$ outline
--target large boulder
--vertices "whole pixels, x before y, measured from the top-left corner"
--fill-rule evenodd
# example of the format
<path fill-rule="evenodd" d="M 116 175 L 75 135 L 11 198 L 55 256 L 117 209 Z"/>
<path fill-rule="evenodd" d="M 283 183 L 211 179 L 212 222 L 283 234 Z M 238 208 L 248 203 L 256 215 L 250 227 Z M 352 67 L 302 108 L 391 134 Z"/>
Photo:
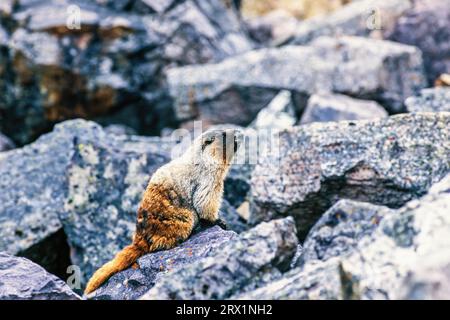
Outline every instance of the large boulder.
<path fill-rule="evenodd" d="M 372 206 L 369 211 L 383 217 L 375 228 L 362 228 L 366 231 L 347 234 L 349 229 L 341 227 L 348 225 L 353 216 L 347 216 L 347 221 L 339 222 L 330 227 L 335 236 L 329 239 L 329 248 L 340 248 L 340 250 L 331 250 L 328 255 L 317 256 L 285 274 L 279 279 L 253 291 L 238 295 L 237 298 L 246 299 L 413 299 L 448 299 L 450 295 L 449 267 L 450 263 L 450 217 L 448 213 L 450 201 L 450 174 L 443 180 L 432 187 L 429 194 L 418 200 L 412 200 L 399 210 L 386 211 L 386 208 Z M 345 211 L 362 212 L 367 208 L 367 204 L 347 202 Z M 315 248 L 324 248 L 325 244 L 320 243 L 321 238 L 314 237 L 307 240 L 313 243 Z M 342 242 L 342 238 L 350 239 L 353 235 L 358 235 L 348 249 L 348 241 Z M 360 215 L 358 214 L 352 224 L 357 225 Z"/>
<path fill-rule="evenodd" d="M 77 117 L 93 119 L 104 124 L 119 122 L 130 126 L 142 133 L 158 133 L 163 127 L 176 124 L 171 110 L 171 103 L 165 92 L 164 71 L 166 67 L 197 63 L 216 62 L 228 56 L 249 50 L 253 47 L 242 30 L 238 17 L 233 8 L 227 8 L 221 0 L 205 1 L 191 0 L 163 1 L 118 1 L 54 0 L 50 1 L 14 1 L 0 22 L 0 95 L 5 98 L 0 103 L 3 119 L 0 124 L 0 129 L 20 144 L 27 143 L 51 128 L 53 124 L 62 120 Z M 3 83 L 3 78 L 8 79 L 8 83 Z"/>
<path fill-rule="evenodd" d="M 392 214 L 395 210 L 384 207 L 362 202 L 357 202 L 350 200 L 340 200 L 322 215 L 315 225 L 311 229 L 302 247 L 302 252 L 297 264 L 301 265 L 307 262 L 309 263 L 315 260 L 327 260 L 333 257 L 340 256 L 352 251 L 365 236 L 371 235 L 378 226 L 385 216 Z"/>
<path fill-rule="evenodd" d="M 350 199 L 398 208 L 410 200 L 422 196 L 432 184 L 440 179 L 450 171 L 450 148 L 449 144 L 450 112 L 424 113 L 398 115 L 384 119 L 372 121 L 345 121 L 333 123 L 316 123 L 297 127 L 279 132 L 279 148 L 259 160 L 252 174 L 251 189 L 251 208 L 250 223 L 255 223 L 277 217 L 291 215 L 295 218 L 300 239 L 304 239 L 309 229 L 325 211 L 340 199 Z"/>
<path fill-rule="evenodd" d="M 424 62 L 430 84 L 442 73 L 450 73 L 450 27 L 450 0 L 417 0 L 413 2 L 413 7 L 407 10 L 397 22 L 393 30 L 387 38 L 391 40 L 415 46 L 419 48 L 423 53 Z"/>
<path fill-rule="evenodd" d="M 306 108 L 302 115 L 300 123 L 303 124 L 314 122 L 323 122 L 334 121 L 351 120 L 374 119 L 387 117 L 388 115 L 384 108 L 376 102 L 352 98 L 341 94 L 323 93 L 319 93 L 311 96 L 308 101 Z"/>
<path fill-rule="evenodd" d="M 403 101 L 409 96 L 413 95 L 426 85 L 420 51 L 414 47 L 386 41 L 354 37 L 344 37 L 340 38 L 322 37 L 305 46 L 288 46 L 255 50 L 226 59 L 219 63 L 175 68 L 167 70 L 167 79 L 170 92 L 175 104 L 176 117 L 181 121 L 200 119 L 208 123 L 232 123 L 240 125 L 247 125 L 254 119 L 258 112 L 272 100 L 280 90 L 290 90 L 298 114 L 304 109 L 308 97 L 318 91 L 340 92 L 353 97 L 378 101 L 390 112 L 404 111 Z"/>
<path fill-rule="evenodd" d="M 0 300 L 78 300 L 81 298 L 69 288 L 66 283 L 46 271 L 41 267 L 27 259 L 13 256 L 4 252 L 0 252 Z"/>
<path fill-rule="evenodd" d="M 280 273 L 288 269 L 297 247 L 297 239 L 295 235 L 295 223 L 290 217 L 261 224 L 243 233 L 212 251 L 207 257 L 194 262 L 187 266 L 176 268 L 158 281 L 141 299 L 224 299 L 243 291 L 252 290 L 280 276 Z"/>
<path fill-rule="evenodd" d="M 105 284 L 89 296 L 90 299 L 115 300 L 125 300 L 136 299 L 140 297 L 149 290 L 161 279 L 168 275 L 173 270 L 180 268 L 189 268 L 190 265 L 207 256 L 213 250 L 224 245 L 237 236 L 234 232 L 222 230 L 219 226 L 206 229 L 194 235 L 178 246 L 169 250 L 165 250 L 148 254 L 138 259 L 139 269 L 130 268 L 112 276 Z"/>
<path fill-rule="evenodd" d="M 95 124 L 83 121 L 71 121 L 56 126 L 53 132 L 43 136 L 37 141 L 25 147 L 0 154 L 0 250 L 16 255 L 22 255 L 31 259 L 44 267 L 52 273 L 62 277 L 66 273 L 66 268 L 70 263 L 66 239 L 62 230 L 62 226 L 57 215 L 64 210 L 64 187 L 66 183 L 66 168 L 75 150 L 74 137 L 81 136 L 87 139 L 95 140 L 101 128 Z"/>
<path fill-rule="evenodd" d="M 429 88 L 421 90 L 419 95 L 407 98 L 405 101 L 406 109 L 407 107 L 408 112 L 431 112 L 450 111 L 450 87 L 437 87 L 433 88 Z"/>

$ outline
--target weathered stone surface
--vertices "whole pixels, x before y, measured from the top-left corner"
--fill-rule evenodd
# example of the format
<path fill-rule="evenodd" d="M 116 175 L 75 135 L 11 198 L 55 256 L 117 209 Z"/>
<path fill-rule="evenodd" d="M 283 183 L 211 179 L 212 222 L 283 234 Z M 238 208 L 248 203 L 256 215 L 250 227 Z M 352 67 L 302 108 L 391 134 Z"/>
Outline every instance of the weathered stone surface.
<path fill-rule="evenodd" d="M 420 95 L 412 97 L 407 98 L 405 102 L 406 107 L 409 112 L 431 112 L 450 111 L 450 87 L 435 87 L 421 90 Z"/>
<path fill-rule="evenodd" d="M 189 268 L 191 264 L 197 263 L 202 258 L 208 256 L 211 251 L 226 244 L 226 243 L 237 236 L 233 231 L 225 231 L 217 226 L 206 229 L 190 237 L 187 241 L 172 249 L 148 254 L 138 259 L 139 269 L 130 268 L 115 275 L 89 297 L 91 299 L 118 299 L 122 300 L 137 299 L 154 286 L 160 280 L 169 275 L 171 271 L 177 268 Z"/>
<path fill-rule="evenodd" d="M 261 224 L 245 232 L 211 252 L 208 257 L 199 260 L 183 268 L 177 268 L 160 279 L 151 290 L 144 295 L 141 299 L 222 299 L 230 297 L 246 288 L 255 289 L 260 282 L 264 283 L 265 276 L 269 275 L 270 282 L 278 274 L 273 270 L 286 271 L 297 249 L 297 239 L 295 235 L 295 225 L 291 217 Z"/>
<path fill-rule="evenodd" d="M 15 148 L 15 146 L 13 142 L 7 137 L 0 133 L 0 152 L 9 150 Z"/>
<path fill-rule="evenodd" d="M 309 264 L 302 269 L 298 268 L 293 269 L 285 274 L 281 277 L 255 290 L 235 295 L 231 299 L 254 300 L 328 300 L 342 299 L 339 270 L 339 264 L 337 258 L 323 262 L 318 262 Z"/>
<path fill-rule="evenodd" d="M 280 216 L 291 215 L 295 218 L 300 238 L 303 239 L 310 228 L 317 220 L 323 212 L 340 199 L 350 199 L 398 208 L 410 200 L 422 196 L 432 184 L 442 178 L 450 169 L 450 148 L 449 141 L 450 113 L 423 113 L 399 115 L 375 121 L 342 122 L 334 123 L 319 123 L 296 127 L 279 133 L 279 149 L 260 159 L 252 174 L 250 224 Z"/>
<path fill-rule="evenodd" d="M 54 268 L 60 270 L 59 262 L 65 264 L 68 260 L 68 253 L 61 248 L 58 243 L 64 235 L 53 237 L 62 227 L 57 215 L 59 211 L 63 211 L 64 197 L 63 191 L 66 178 L 66 168 L 74 151 L 73 140 L 75 136 L 82 136 L 86 139 L 97 140 L 97 134 L 101 129 L 95 124 L 83 121 L 71 121 L 56 126 L 54 132 L 43 136 L 36 142 L 25 147 L 0 154 L 0 250 L 13 254 L 25 255 L 37 262 L 53 273 L 59 274 Z M 58 246 L 51 251 L 48 240 Z M 46 248 L 39 247 L 47 242 Z M 32 254 L 39 251 L 42 255 Z"/>
<path fill-rule="evenodd" d="M 312 95 L 309 99 L 307 106 L 302 116 L 300 123 L 303 124 L 314 122 L 323 122 L 334 121 L 351 120 L 374 119 L 387 117 L 388 115 L 384 108 L 375 101 L 368 101 L 359 99 L 355 99 L 341 94 L 320 93 Z"/>
<path fill-rule="evenodd" d="M 4 252 L 0 252 L 0 300 L 78 300 L 81 298 L 76 294 L 61 280 L 55 276 L 47 272 L 41 267 L 25 258 L 15 257 Z"/>
<path fill-rule="evenodd" d="M 238 295 L 241 299 L 403 299 L 448 299 L 450 295 L 449 269 L 450 257 L 449 243 L 450 231 L 450 218 L 448 214 L 450 206 L 450 175 L 432 187 L 427 195 L 419 200 L 412 200 L 400 209 L 383 213 L 384 217 L 376 229 L 364 235 L 358 242 L 349 249 L 345 249 L 339 242 L 340 237 L 332 238 L 330 247 L 342 246 L 343 251 L 339 252 L 337 256 L 323 256 L 324 260 L 309 260 L 303 266 L 292 270 L 281 278 L 251 292 Z M 347 203 L 357 211 L 361 210 L 367 205 L 359 203 Z M 333 232 L 346 237 L 346 231 L 338 226 Z M 377 215 L 387 209 L 380 206 Z"/>
<path fill-rule="evenodd" d="M 294 35 L 287 41 L 291 44 L 306 44 L 320 36 L 338 36 L 347 35 L 362 36 L 376 38 L 382 37 L 382 33 L 392 30 L 393 26 L 397 21 L 406 11 L 412 7 L 411 1 L 407 0 L 393 0 L 389 1 L 369 0 L 362 0 L 360 1 L 355 1 L 328 15 L 324 16 L 318 16 L 298 23 Z"/>
<path fill-rule="evenodd" d="M 240 216 L 236 210 L 227 200 L 223 200 L 222 203 L 219 215 L 221 219 L 225 221 L 227 228 L 227 230 L 231 230 L 235 232 L 240 233 L 250 228 L 249 227 L 249 226 L 244 219 Z"/>
<path fill-rule="evenodd" d="M 361 202 L 357 202 L 349 200 L 340 200 L 328 210 L 320 218 L 310 231 L 303 245 L 301 257 L 298 264 L 310 263 L 313 260 L 326 260 L 333 257 L 340 256 L 352 251 L 363 237 L 371 235 L 378 226 L 384 217 L 394 212 L 394 210 L 384 207 Z"/>
<path fill-rule="evenodd" d="M 404 111 L 403 103 L 405 98 L 416 93 L 419 89 L 424 88 L 426 84 L 420 51 L 415 48 L 387 41 L 366 39 L 357 37 L 349 37 L 335 38 L 323 37 L 317 39 L 308 46 L 288 46 L 255 50 L 226 59 L 219 63 L 199 66 L 187 66 L 167 70 L 167 76 L 170 93 L 175 102 L 176 116 L 182 121 L 198 118 L 211 123 L 232 123 L 240 125 L 248 125 L 260 110 L 267 105 L 280 90 L 290 90 L 293 94 L 296 110 L 301 111 L 305 106 L 306 97 L 318 91 L 327 91 L 341 93 L 360 98 L 379 101 L 390 112 Z"/>
<path fill-rule="evenodd" d="M 258 113 L 255 120 L 251 123 L 250 127 L 257 129 L 283 129 L 292 127 L 297 121 L 296 116 L 296 112 L 291 92 L 287 90 L 284 90 L 279 92 L 269 104 Z"/>
<path fill-rule="evenodd" d="M 68 118 L 80 117 L 93 119 L 103 124 L 121 123 L 132 127 L 141 133 L 154 134 L 164 127 L 176 125 L 171 108 L 171 102 L 166 93 L 164 71 L 165 67 L 219 61 L 225 57 L 251 49 L 252 45 L 243 32 L 238 18 L 233 9 L 227 9 L 221 0 L 206 1 L 190 0 L 164 1 L 119 1 L 53 0 L 49 1 L 18 1 L 16 6 L 11 6 L 7 19 L 2 19 L 0 25 L 0 74 L 8 79 L 8 85 L 0 85 L 0 108 L 4 117 L 0 124 L 0 129 L 20 144 L 27 143 L 51 128 L 52 124 Z"/>
<path fill-rule="evenodd" d="M 389 39 L 418 47 L 423 52 L 423 56 L 428 78 L 431 85 L 441 73 L 450 73 L 450 27 L 450 0 L 417 0 L 413 2 L 413 7 L 407 10 L 397 22 L 393 31 L 388 37 Z"/>

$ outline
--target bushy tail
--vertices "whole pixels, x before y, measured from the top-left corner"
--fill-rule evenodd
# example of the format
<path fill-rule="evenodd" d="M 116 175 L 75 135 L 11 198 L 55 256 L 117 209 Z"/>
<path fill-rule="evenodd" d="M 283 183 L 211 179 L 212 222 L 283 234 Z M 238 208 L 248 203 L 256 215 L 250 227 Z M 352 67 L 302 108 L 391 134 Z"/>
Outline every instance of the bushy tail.
<path fill-rule="evenodd" d="M 96 271 L 89 281 L 85 290 L 86 295 L 94 291 L 98 288 L 114 274 L 127 268 L 137 261 L 138 258 L 142 256 L 145 252 L 137 246 L 135 244 L 131 244 L 126 247 L 120 252 L 116 255 L 114 259 L 104 265 Z"/>

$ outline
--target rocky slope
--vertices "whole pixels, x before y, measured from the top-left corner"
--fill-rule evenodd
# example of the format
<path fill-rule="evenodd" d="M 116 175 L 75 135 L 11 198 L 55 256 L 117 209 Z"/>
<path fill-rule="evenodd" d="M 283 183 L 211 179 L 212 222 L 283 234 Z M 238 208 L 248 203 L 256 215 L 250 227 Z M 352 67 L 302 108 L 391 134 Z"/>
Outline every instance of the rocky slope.
<path fill-rule="evenodd" d="M 448 80 L 450 0 L 356 0 L 328 15 L 300 21 L 291 16 L 284 26 L 273 28 L 284 16 L 273 14 L 254 24 L 244 23 L 238 10 L 240 1 L 209 0 L 119 1 L 107 0 L 1 0 L 0 13 L 0 299 L 446 299 L 450 298 L 450 215 L 450 106 Z M 79 296 L 91 274 L 130 241 L 135 227 L 136 211 L 142 193 L 152 173 L 183 150 L 193 137 L 209 127 L 241 129 L 245 139 L 227 176 L 220 214 L 229 228 L 203 227 L 178 247 L 141 256 L 137 266 L 118 272 L 88 297 Z"/>

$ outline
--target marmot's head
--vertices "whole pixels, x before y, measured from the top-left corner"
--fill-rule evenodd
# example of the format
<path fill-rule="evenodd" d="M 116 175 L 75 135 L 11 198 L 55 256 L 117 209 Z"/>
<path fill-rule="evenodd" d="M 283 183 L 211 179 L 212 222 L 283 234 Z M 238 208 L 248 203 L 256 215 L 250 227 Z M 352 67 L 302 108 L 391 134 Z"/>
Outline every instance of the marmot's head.
<path fill-rule="evenodd" d="M 206 132 L 196 139 L 193 145 L 195 157 L 194 161 L 198 164 L 219 168 L 228 169 L 232 162 L 234 156 L 237 151 L 242 140 L 242 135 L 239 130 L 233 129 L 214 129 Z"/>

